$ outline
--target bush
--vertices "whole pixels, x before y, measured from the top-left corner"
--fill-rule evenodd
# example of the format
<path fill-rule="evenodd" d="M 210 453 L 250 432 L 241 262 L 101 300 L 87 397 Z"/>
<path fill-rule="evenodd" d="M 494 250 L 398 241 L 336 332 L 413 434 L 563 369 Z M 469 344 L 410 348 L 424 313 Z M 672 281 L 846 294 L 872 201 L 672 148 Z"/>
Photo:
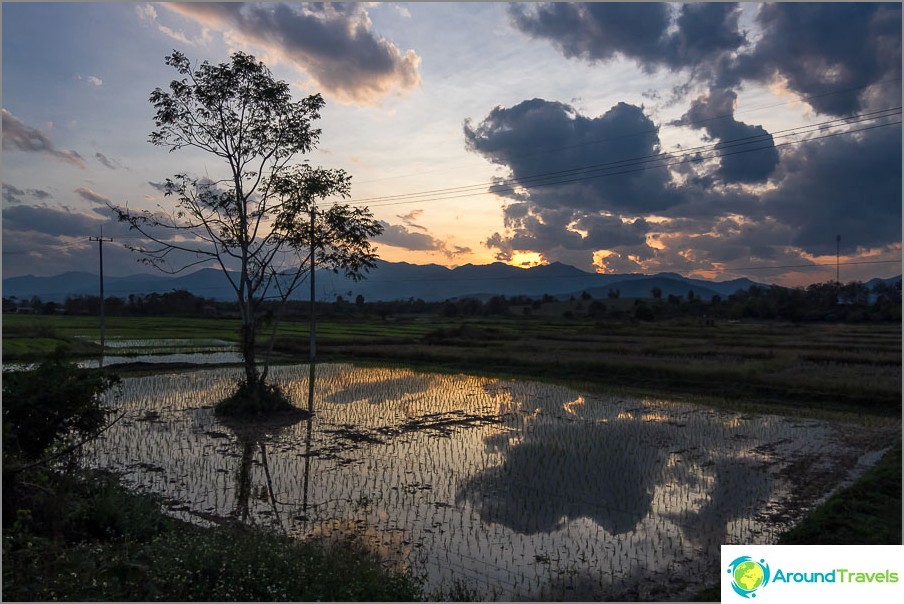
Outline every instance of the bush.
<path fill-rule="evenodd" d="M 216 405 L 215 411 L 218 415 L 229 416 L 261 415 L 285 412 L 294 412 L 299 411 L 286 396 L 278 385 L 272 384 L 260 384 L 256 387 L 250 387 L 243 381 L 238 384 L 236 392 Z"/>
<path fill-rule="evenodd" d="M 16 458 L 32 462 L 41 458 L 53 447 L 63 445 L 72 437 L 89 435 L 101 429 L 112 409 L 104 404 L 102 395 L 119 382 L 119 378 L 97 370 L 80 369 L 74 363 L 63 360 L 62 353 L 58 352 L 31 370 L 8 370 L 3 372 L 3 444 L 4 466 L 7 459 Z"/>

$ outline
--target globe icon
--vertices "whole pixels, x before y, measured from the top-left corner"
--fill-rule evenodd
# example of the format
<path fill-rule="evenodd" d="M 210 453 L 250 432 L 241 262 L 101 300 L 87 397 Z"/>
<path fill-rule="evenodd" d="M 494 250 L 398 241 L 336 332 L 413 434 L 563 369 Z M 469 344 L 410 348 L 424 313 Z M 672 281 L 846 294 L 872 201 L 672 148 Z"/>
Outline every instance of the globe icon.
<path fill-rule="evenodd" d="M 763 569 L 759 564 L 752 560 L 748 560 L 738 565 L 734 570 L 733 576 L 735 584 L 745 591 L 754 591 L 763 584 L 765 577 Z"/>

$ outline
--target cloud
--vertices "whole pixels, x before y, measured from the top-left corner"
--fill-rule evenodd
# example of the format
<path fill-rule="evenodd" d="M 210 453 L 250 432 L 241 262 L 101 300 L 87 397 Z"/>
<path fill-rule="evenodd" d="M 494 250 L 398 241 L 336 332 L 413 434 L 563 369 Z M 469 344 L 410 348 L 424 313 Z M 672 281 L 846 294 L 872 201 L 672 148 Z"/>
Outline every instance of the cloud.
<path fill-rule="evenodd" d="M 75 190 L 74 192 L 78 194 L 81 198 L 93 203 L 106 206 L 108 204 L 112 203 L 110 199 L 95 192 L 90 189 L 82 187 Z"/>
<path fill-rule="evenodd" d="M 8 183 L 2 183 L 2 190 L 3 200 L 7 203 L 19 203 L 23 202 L 22 196 L 28 195 L 36 199 L 42 200 L 52 198 L 52 195 L 46 191 L 38 189 L 29 189 L 25 191 Z"/>
<path fill-rule="evenodd" d="M 22 201 L 21 197 L 25 195 L 25 191 L 7 183 L 2 183 L 2 195 L 4 202 L 12 204 L 17 203 L 21 203 Z"/>
<path fill-rule="evenodd" d="M 153 25 L 158 31 L 171 38 L 183 44 L 189 45 L 193 45 L 193 42 L 189 40 L 185 34 L 172 29 L 159 23 L 157 19 L 157 12 L 153 5 L 149 4 L 140 4 L 134 7 L 136 12 L 140 19 Z"/>
<path fill-rule="evenodd" d="M 69 211 L 68 209 L 39 206 L 18 205 L 18 206 L 4 208 L 2 212 L 4 231 L 31 231 L 53 236 L 87 237 L 96 232 L 105 221 L 79 213 Z"/>
<path fill-rule="evenodd" d="M 717 174 L 725 183 L 764 183 L 775 169 L 779 162 L 779 154 L 772 137 L 763 127 L 749 125 L 735 120 L 733 116 L 736 105 L 737 94 L 733 91 L 713 89 L 706 96 L 702 96 L 695 100 L 688 111 L 675 125 L 686 125 L 694 129 L 703 129 L 711 140 L 717 140 L 716 150 L 722 149 L 725 154 L 720 159 Z"/>
<path fill-rule="evenodd" d="M 707 3 L 685 4 L 675 13 L 666 3 L 557 3 L 512 4 L 508 10 L 513 27 L 537 39 L 549 40 L 564 56 L 593 63 L 610 61 L 619 56 L 634 60 L 648 73 L 662 66 L 674 70 L 686 67 L 698 67 L 707 63 L 716 63 L 728 53 L 737 50 L 746 40 L 738 29 L 739 9 L 735 3 Z"/>
<path fill-rule="evenodd" d="M 846 136 L 809 142 L 788 152 L 782 162 L 781 187 L 762 195 L 763 212 L 793 227 L 795 231 L 790 243 L 812 254 L 835 254 L 835 236 L 840 233 L 846 248 L 874 248 L 900 242 L 902 218 L 901 192 L 902 188 L 902 141 L 901 126 L 897 125 Z"/>
<path fill-rule="evenodd" d="M 469 149 L 510 170 L 510 179 L 496 183 L 490 190 L 510 200 L 503 211 L 506 233 L 494 233 L 484 244 L 496 250 L 498 260 L 511 260 L 517 251 L 537 251 L 547 260 L 562 260 L 586 269 L 593 269 L 593 251 L 626 246 L 636 247 L 635 254 L 643 253 L 649 224 L 639 216 L 660 212 L 686 202 L 685 194 L 673 185 L 670 170 L 654 160 L 660 155 L 658 129 L 639 107 L 621 102 L 599 117 L 585 117 L 564 103 L 533 99 L 509 108 L 497 107 L 477 126 L 466 120 L 464 127 L 466 144 Z M 535 149 L 546 149 L 550 152 L 537 153 Z"/>
<path fill-rule="evenodd" d="M 423 209 L 416 209 L 404 215 L 398 215 L 397 217 L 401 219 L 406 227 L 412 228 L 424 231 L 428 231 L 425 227 L 414 222 L 419 216 L 423 214 Z"/>
<path fill-rule="evenodd" d="M 166 185 L 165 183 L 159 183 L 151 181 L 148 181 L 147 185 L 149 185 L 156 190 L 164 194 L 167 190 Z"/>
<path fill-rule="evenodd" d="M 902 48 L 901 41 L 902 17 L 900 3 L 774 3 L 760 6 L 756 19 L 764 34 L 751 52 L 743 54 L 722 74 L 728 84 L 746 79 L 783 82 L 787 88 L 809 98 L 807 102 L 821 114 L 844 115 L 871 109 L 882 109 L 900 105 L 901 97 Z"/>
<path fill-rule="evenodd" d="M 86 168 L 84 159 L 74 150 L 64 151 L 56 149 L 50 139 L 40 131 L 27 125 L 13 115 L 6 109 L 2 109 L 2 148 L 6 150 L 16 150 L 26 152 L 43 153 L 82 169 Z"/>
<path fill-rule="evenodd" d="M 376 241 L 396 247 L 416 251 L 438 252 L 450 259 L 471 252 L 471 248 L 460 246 L 450 246 L 445 242 L 424 233 L 412 232 L 408 229 L 408 225 L 393 225 L 384 221 L 378 221 L 385 229 L 380 236 L 376 237 Z M 422 212 L 418 210 L 410 214 L 418 215 Z M 415 228 L 426 229 L 418 225 L 414 225 Z"/>
<path fill-rule="evenodd" d="M 85 80 L 94 85 L 95 86 L 99 87 L 103 85 L 103 81 L 100 77 L 92 75 L 85 77 L 77 73 L 76 78 L 79 80 Z"/>
<path fill-rule="evenodd" d="M 108 168 L 112 170 L 116 170 L 117 166 L 108 158 L 104 154 L 97 152 L 94 157 L 103 165 Z"/>
<path fill-rule="evenodd" d="M 664 68 L 674 71 L 688 69 L 693 80 L 715 88 L 735 88 L 746 80 L 777 84 L 808 98 L 807 102 L 821 114 L 842 115 L 899 106 L 901 102 L 902 45 L 901 40 L 902 16 L 900 3 L 782 3 L 760 4 L 755 18 L 762 35 L 751 45 L 739 27 L 740 10 L 736 3 L 687 3 L 674 10 L 668 4 L 646 3 L 561 3 L 511 4 L 509 13 L 512 26 L 533 38 L 551 42 L 565 57 L 592 63 L 608 62 L 620 57 L 635 61 L 648 73 Z M 680 97 L 690 90 L 690 85 L 675 90 Z"/>
<path fill-rule="evenodd" d="M 409 231 L 407 227 L 402 225 L 393 225 L 384 221 L 379 221 L 384 228 L 382 235 L 378 236 L 376 240 L 391 246 L 398 247 L 414 251 L 439 251 L 442 247 L 442 242 L 424 233 L 418 233 Z"/>
<path fill-rule="evenodd" d="M 467 148 L 510 170 L 511 179 L 506 186 L 493 188 L 497 193 L 549 208 L 565 207 L 587 211 L 612 211 L 639 213 L 662 210 L 680 203 L 682 199 L 670 185 L 671 176 L 667 168 L 649 161 L 660 155 L 658 129 L 639 107 L 620 102 L 598 118 L 585 117 L 566 104 L 534 98 L 510 108 L 497 107 L 477 126 L 466 120 L 464 130 Z M 512 189 L 511 180 L 519 187 L 530 187 L 503 193 L 505 188 Z M 535 149 L 554 150 L 538 154 Z"/>
<path fill-rule="evenodd" d="M 656 158 L 659 153 L 657 130 L 639 108 L 620 103 L 598 118 L 583 116 L 567 105 L 534 99 L 509 108 L 495 107 L 480 124 L 464 123 L 466 147 L 508 170 L 510 178 L 497 180 L 489 189 L 505 200 L 501 213 L 505 230 L 491 234 L 484 243 L 500 260 L 513 261 L 519 251 L 538 253 L 543 260 L 566 262 L 582 268 L 622 272 L 677 271 L 689 273 L 736 267 L 811 263 L 813 255 L 834 254 L 835 234 L 841 234 L 850 251 L 890 249 L 901 239 L 901 127 L 897 124 L 775 149 L 766 129 L 734 120 L 735 92 L 715 89 L 695 100 L 679 122 L 702 130 L 719 145 L 754 135 L 767 144 L 765 150 L 723 157 L 718 163 L 684 164 L 633 172 L 641 167 L 623 160 L 633 158 Z"/>
<path fill-rule="evenodd" d="M 46 191 L 38 189 L 29 189 L 28 194 L 37 199 L 43 200 L 48 199 L 53 197 L 53 195 Z"/>
<path fill-rule="evenodd" d="M 393 91 L 408 92 L 420 84 L 419 66 L 420 58 L 412 49 L 404 53 L 394 44 L 375 33 L 365 6 L 357 3 L 320 4 L 174 3 L 164 5 L 169 9 L 245 43 L 261 47 L 274 58 L 284 61 L 307 74 L 328 93 L 345 103 L 373 104 Z"/>

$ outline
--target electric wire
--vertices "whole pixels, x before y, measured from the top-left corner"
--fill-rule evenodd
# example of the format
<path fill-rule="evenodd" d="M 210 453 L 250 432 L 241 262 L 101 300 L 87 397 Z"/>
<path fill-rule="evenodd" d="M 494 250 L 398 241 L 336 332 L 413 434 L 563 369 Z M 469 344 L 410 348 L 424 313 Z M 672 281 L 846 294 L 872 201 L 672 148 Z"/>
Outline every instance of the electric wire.
<path fill-rule="evenodd" d="M 810 137 L 803 140 L 774 143 L 775 138 L 787 138 L 825 129 L 825 125 L 839 120 L 827 122 L 795 128 L 776 137 L 772 134 L 720 142 L 683 151 L 680 156 L 674 153 L 667 153 L 627 159 L 542 174 L 507 179 L 494 182 L 413 193 L 350 200 L 343 203 L 359 206 L 368 201 L 375 201 L 379 203 L 368 203 L 366 207 L 379 207 L 438 201 L 496 193 L 513 192 L 517 190 L 564 184 L 608 176 L 614 176 L 644 171 L 653 168 L 668 167 L 685 163 L 695 163 L 745 153 L 771 149 L 793 145 L 900 124 L 900 120 Z M 856 119 L 855 124 L 900 114 L 902 108 L 883 110 L 882 115 L 865 114 L 844 119 Z M 764 143 L 763 146 L 725 152 L 737 147 Z M 693 156 L 693 152 L 714 154 L 707 157 Z M 524 182 L 533 180 L 549 180 L 549 182 Z M 635 168 L 626 171 L 620 168 Z"/>

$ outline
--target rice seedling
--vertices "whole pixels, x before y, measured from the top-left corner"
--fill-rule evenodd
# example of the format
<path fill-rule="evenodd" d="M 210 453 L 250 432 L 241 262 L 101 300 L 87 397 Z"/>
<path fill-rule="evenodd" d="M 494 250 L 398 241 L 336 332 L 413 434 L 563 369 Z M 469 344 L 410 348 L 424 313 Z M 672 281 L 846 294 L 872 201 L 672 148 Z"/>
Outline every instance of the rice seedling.
<path fill-rule="evenodd" d="M 131 414 L 87 449 L 86 464 L 119 470 L 133 488 L 155 492 L 172 503 L 170 514 L 198 522 L 226 522 L 230 517 L 282 531 L 300 540 L 320 538 L 356 542 L 385 558 L 387 565 L 402 565 L 425 577 L 428 593 L 450 593 L 464 582 L 469 593 L 506 599 L 591 597 L 686 598 L 708 582 L 722 542 L 767 543 L 843 480 L 864 470 L 859 460 L 892 444 L 901 425 L 868 426 L 721 411 L 666 399 L 605 396 L 549 384 L 455 374 L 429 374 L 405 369 L 326 364 L 317 366 L 312 418 L 293 423 L 260 426 L 250 432 L 222 423 L 210 407 L 228 393 L 240 369 L 220 368 L 125 378 L 119 406 Z M 299 408 L 309 408 L 309 366 L 286 365 L 274 368 L 274 378 Z"/>

